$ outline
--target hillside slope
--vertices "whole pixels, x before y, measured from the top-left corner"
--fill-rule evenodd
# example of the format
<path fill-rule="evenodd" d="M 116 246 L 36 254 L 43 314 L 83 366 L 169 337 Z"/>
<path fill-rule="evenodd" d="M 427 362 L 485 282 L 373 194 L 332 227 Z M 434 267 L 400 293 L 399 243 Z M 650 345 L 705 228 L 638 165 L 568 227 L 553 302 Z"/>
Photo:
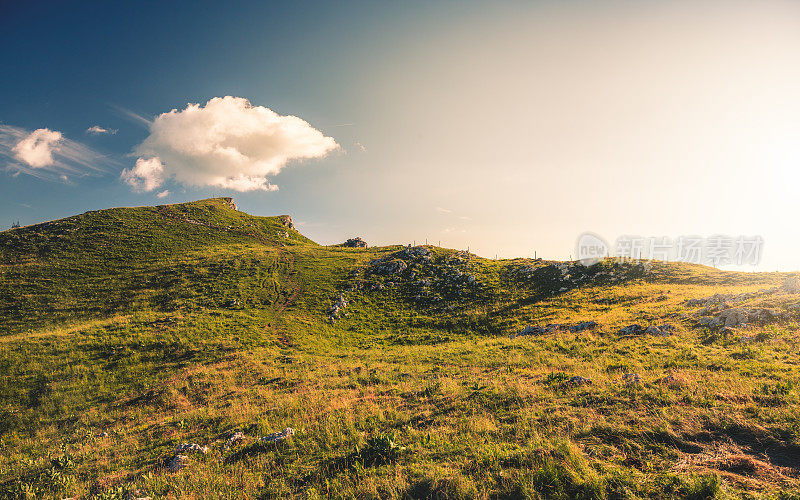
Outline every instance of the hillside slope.
<path fill-rule="evenodd" d="M 360 248 L 319 246 L 295 230 L 289 217 L 255 217 L 239 211 L 228 197 L 175 205 L 103 210 L 0 233 L 0 492 L 8 498 L 119 497 L 130 492 L 155 498 L 350 497 L 697 497 L 797 491 L 800 484 L 797 332 L 800 297 L 795 275 L 772 273 L 729 273 L 701 266 L 606 261 L 593 266 L 525 259 L 491 260 L 432 246 Z M 274 444 L 258 438 L 291 427 L 295 434 Z M 175 451 L 184 442 L 210 447 L 205 453 Z M 170 471 L 175 455 L 187 456 L 182 471 Z"/>

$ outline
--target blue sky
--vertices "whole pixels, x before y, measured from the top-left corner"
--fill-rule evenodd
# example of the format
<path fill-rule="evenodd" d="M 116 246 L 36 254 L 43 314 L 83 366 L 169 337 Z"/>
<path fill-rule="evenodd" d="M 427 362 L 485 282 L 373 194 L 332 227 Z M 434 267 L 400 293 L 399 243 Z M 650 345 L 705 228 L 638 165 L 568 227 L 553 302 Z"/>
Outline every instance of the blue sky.
<path fill-rule="evenodd" d="M 568 258 L 580 233 L 592 230 L 611 240 L 625 234 L 677 237 L 688 234 L 763 235 L 765 242 L 764 269 L 796 269 L 800 236 L 781 222 L 792 209 L 797 176 L 800 96 L 800 8 L 793 2 L 274 2 L 50 2 L 0 3 L 0 125 L 29 132 L 44 128 L 61 133 L 60 143 L 101 153 L 103 175 L 69 176 L 67 182 L 0 170 L 0 228 L 48 220 L 99 208 L 181 202 L 213 196 L 234 196 L 242 209 L 258 215 L 292 214 L 306 235 L 324 244 L 359 235 L 376 244 L 432 241 L 486 255 Z M 240 191 L 198 180 L 189 161 L 163 151 L 163 143 L 174 137 L 130 116 L 148 119 L 227 95 L 248 100 L 253 105 L 305 120 L 308 134 L 316 132 L 339 145 L 312 153 L 290 152 L 286 164 L 264 177 L 279 190 Z M 165 169 L 157 189 L 146 191 L 120 177 L 141 159 L 159 158 Z M 117 133 L 92 135 L 85 131 L 94 124 Z"/>

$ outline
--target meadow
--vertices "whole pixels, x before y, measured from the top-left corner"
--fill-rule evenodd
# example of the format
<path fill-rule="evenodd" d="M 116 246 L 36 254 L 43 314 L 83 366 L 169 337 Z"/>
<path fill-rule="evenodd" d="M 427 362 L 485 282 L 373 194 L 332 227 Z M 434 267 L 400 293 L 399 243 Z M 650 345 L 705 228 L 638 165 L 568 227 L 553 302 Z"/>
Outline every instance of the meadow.
<path fill-rule="evenodd" d="M 734 273 L 688 264 L 603 261 L 592 266 L 527 259 L 489 260 L 461 251 L 430 246 L 361 248 L 319 245 L 300 234 L 286 217 L 255 217 L 236 210 L 227 198 L 178 205 L 103 210 L 0 233 L 0 498 L 153 498 L 800 498 L 799 323 L 800 292 L 790 285 L 796 276 L 782 273 Z M 742 308 L 760 311 L 758 319 L 733 326 L 710 326 L 700 320 Z M 294 435 L 275 441 L 261 439 L 289 427 Z M 175 452 L 181 443 L 194 443 L 207 451 Z M 168 467 L 178 453 L 186 457 L 178 471 Z M 726 294 L 706 304 L 688 301 Z M 648 326 L 663 327 L 662 334 L 644 333 Z M 642 326 L 631 335 L 620 331 L 633 324 Z M 544 330 L 520 336 L 529 325 Z"/>

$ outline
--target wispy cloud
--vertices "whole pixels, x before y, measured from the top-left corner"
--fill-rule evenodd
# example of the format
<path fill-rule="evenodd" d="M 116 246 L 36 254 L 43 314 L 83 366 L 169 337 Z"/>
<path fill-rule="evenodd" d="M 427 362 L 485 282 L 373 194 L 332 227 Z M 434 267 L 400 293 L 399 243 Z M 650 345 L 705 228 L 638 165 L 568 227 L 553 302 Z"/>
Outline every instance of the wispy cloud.
<path fill-rule="evenodd" d="M 440 213 L 447 214 L 452 213 L 452 210 L 445 208 L 437 206 L 436 208 L 435 206 L 435 210 Z"/>
<path fill-rule="evenodd" d="M 159 198 L 164 198 L 168 196 L 169 196 L 170 192 L 169 190 L 165 190 L 163 191 L 158 193 L 157 196 Z"/>
<path fill-rule="evenodd" d="M 61 132 L 43 128 L 32 131 L 10 125 L 0 124 L 0 160 L 4 160 L 4 167 L 13 177 L 22 173 L 45 180 L 69 182 L 71 177 L 80 177 L 92 175 L 101 175 L 108 172 L 109 166 L 118 164 L 104 155 L 78 142 L 65 138 Z"/>
<path fill-rule="evenodd" d="M 102 127 L 98 125 L 94 125 L 85 131 L 85 132 L 94 135 L 115 134 L 119 131 L 116 129 L 107 129 Z"/>
<path fill-rule="evenodd" d="M 109 104 L 109 106 L 114 112 L 123 117 L 133 122 L 148 129 L 153 122 L 153 119 L 145 116 L 123 107 L 119 106 L 115 104 Z"/>

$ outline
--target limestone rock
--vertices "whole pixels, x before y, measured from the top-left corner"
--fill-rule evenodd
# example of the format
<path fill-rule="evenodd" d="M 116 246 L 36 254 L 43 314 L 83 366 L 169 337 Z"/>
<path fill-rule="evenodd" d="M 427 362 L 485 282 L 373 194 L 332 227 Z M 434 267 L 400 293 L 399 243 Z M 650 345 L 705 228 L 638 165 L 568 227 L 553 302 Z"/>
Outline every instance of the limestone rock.
<path fill-rule="evenodd" d="M 291 216 L 287 215 L 282 215 L 278 217 L 278 219 L 282 225 L 288 229 L 295 230 L 296 228 L 294 224 L 293 225 L 293 220 Z"/>
<path fill-rule="evenodd" d="M 283 441 L 290 437 L 294 435 L 295 433 L 294 429 L 290 428 L 286 428 L 282 431 L 276 432 L 266 436 L 262 437 L 260 441 L 265 442 L 278 442 Z"/>
<path fill-rule="evenodd" d="M 182 443 L 176 447 L 176 454 L 179 454 L 189 452 L 199 452 L 205 454 L 209 451 L 207 446 L 201 446 L 195 443 Z"/>

